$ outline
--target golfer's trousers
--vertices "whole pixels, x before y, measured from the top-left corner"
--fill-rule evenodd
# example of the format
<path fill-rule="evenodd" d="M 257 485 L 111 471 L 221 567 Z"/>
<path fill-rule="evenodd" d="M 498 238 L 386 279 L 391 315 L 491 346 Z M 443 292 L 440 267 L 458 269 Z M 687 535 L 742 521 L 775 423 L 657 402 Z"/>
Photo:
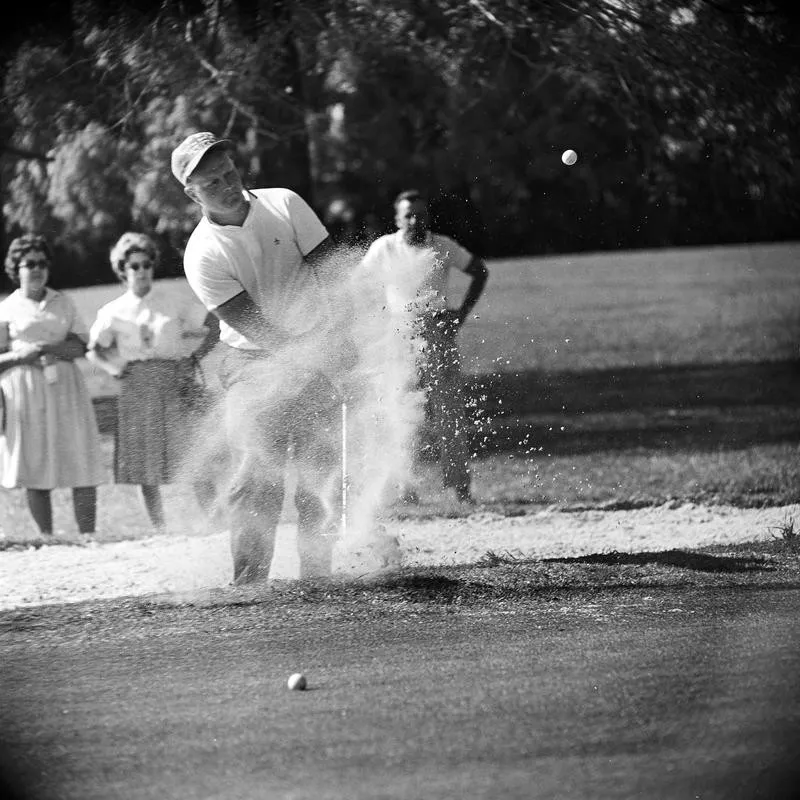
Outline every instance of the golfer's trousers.
<path fill-rule="evenodd" d="M 226 435 L 233 457 L 233 474 L 227 497 L 234 565 L 234 582 L 245 582 L 264 576 L 269 570 L 274 550 L 275 533 L 283 505 L 286 474 L 290 453 L 296 467 L 297 479 L 294 501 L 298 514 L 298 543 L 302 577 L 330 574 L 333 535 L 340 512 L 340 402 L 335 390 L 323 375 L 297 369 L 277 368 L 274 362 L 257 354 L 230 348 L 223 357 L 220 376 L 225 395 L 225 421 Z"/>

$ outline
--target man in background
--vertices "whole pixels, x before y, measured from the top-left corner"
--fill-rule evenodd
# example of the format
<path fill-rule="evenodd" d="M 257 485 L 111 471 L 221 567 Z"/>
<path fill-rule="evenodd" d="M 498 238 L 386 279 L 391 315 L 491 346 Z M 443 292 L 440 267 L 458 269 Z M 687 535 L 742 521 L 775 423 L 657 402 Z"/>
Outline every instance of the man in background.
<path fill-rule="evenodd" d="M 483 293 L 488 277 L 488 271 L 483 260 L 450 238 L 430 230 L 427 200 L 418 190 L 408 190 L 399 194 L 394 202 L 396 232 L 380 237 L 372 243 L 365 256 L 365 263 L 369 268 L 402 269 L 403 264 L 419 258 L 420 252 L 430 251 L 429 267 L 416 288 L 418 297 L 424 297 L 416 321 L 416 331 L 424 346 L 418 358 L 419 381 L 427 396 L 427 409 L 440 449 L 439 457 L 444 487 L 454 489 L 457 498 L 464 503 L 473 503 L 469 462 L 469 444 L 457 334 Z M 460 305 L 448 297 L 448 280 L 452 268 L 468 275 L 469 283 Z M 415 489 L 408 486 L 403 497 L 408 503 L 418 500 Z M 391 273 L 387 278 L 387 293 L 393 292 Z"/>
<path fill-rule="evenodd" d="M 222 355 L 220 366 L 225 437 L 233 457 L 233 474 L 226 493 L 236 585 L 268 577 L 274 550 L 276 530 L 282 508 L 288 453 L 291 449 L 297 471 L 296 503 L 301 577 L 327 576 L 331 571 L 332 539 L 339 501 L 339 394 L 335 385 L 344 363 L 341 349 L 345 342 L 330 312 L 326 282 L 337 279 L 328 271 L 333 245 L 325 227 L 305 201 L 291 190 L 280 188 L 246 190 L 232 158 L 233 144 L 207 131 L 190 135 L 172 152 L 171 169 L 187 195 L 202 208 L 203 216 L 188 240 L 183 265 L 188 282 L 200 301 L 219 318 Z"/>

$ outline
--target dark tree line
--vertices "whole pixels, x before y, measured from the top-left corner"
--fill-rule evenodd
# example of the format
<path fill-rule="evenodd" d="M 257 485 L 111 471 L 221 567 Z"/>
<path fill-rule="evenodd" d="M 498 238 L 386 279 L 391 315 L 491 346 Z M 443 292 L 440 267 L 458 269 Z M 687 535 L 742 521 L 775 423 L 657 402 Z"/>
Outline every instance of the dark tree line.
<path fill-rule="evenodd" d="M 792 2 L 715 0 L 250 0 L 74 0 L 67 2 L 31 0 L 5 30 L 0 45 L 2 96 L 0 175 L 5 239 L 27 229 L 46 231 L 72 266 L 67 282 L 78 284 L 110 280 L 105 256 L 111 243 L 124 229 L 140 228 L 160 237 L 177 275 L 180 252 L 198 213 L 168 173 L 170 148 L 192 129 L 212 129 L 237 140 L 239 161 L 251 185 L 285 185 L 299 190 L 341 236 L 375 235 L 391 225 L 391 198 L 412 185 L 430 193 L 437 224 L 487 256 L 783 239 L 795 237 L 800 217 L 797 122 L 800 18 Z M 581 156 L 574 167 L 564 167 L 559 154 L 569 146 Z"/>

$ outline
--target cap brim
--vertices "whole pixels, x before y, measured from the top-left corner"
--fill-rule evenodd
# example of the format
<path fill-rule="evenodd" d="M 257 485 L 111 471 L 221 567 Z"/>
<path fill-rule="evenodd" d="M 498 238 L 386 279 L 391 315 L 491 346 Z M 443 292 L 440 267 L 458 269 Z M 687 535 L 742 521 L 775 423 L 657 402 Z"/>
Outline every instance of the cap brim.
<path fill-rule="evenodd" d="M 232 148 L 232 141 L 225 139 L 214 142 L 198 153 L 189 161 L 184 171 L 182 183 L 185 185 L 192 174 L 203 159 L 211 152 L 216 149 L 222 148 L 228 150 Z"/>

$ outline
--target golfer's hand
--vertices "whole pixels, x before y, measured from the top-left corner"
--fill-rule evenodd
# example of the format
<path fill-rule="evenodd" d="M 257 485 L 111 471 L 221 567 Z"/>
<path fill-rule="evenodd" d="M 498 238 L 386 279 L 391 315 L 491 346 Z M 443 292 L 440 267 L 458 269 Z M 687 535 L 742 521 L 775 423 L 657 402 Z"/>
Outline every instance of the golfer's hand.
<path fill-rule="evenodd" d="M 321 370 L 330 376 L 333 380 L 338 381 L 346 380 L 348 375 L 352 373 L 359 362 L 359 353 L 353 341 L 348 338 L 337 342 L 331 343 L 329 347 L 325 348 Z"/>
<path fill-rule="evenodd" d="M 360 358 L 358 348 L 352 338 L 346 337 L 342 343 L 340 358 L 341 362 L 342 371 L 349 371 L 355 368 L 358 363 Z"/>

